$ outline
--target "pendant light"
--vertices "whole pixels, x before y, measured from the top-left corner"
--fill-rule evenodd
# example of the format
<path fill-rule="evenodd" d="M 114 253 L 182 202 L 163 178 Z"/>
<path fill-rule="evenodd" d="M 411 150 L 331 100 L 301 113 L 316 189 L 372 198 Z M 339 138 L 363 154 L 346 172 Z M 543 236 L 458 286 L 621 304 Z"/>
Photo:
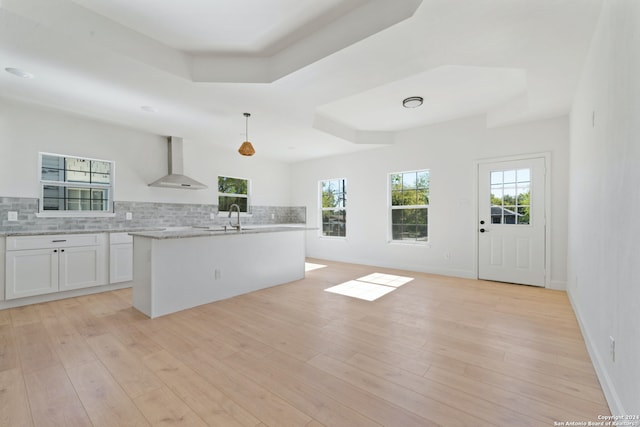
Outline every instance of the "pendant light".
<path fill-rule="evenodd" d="M 244 156 L 251 156 L 255 154 L 255 150 L 251 143 L 248 139 L 248 120 L 250 116 L 250 113 L 243 113 L 246 119 L 245 138 L 246 139 L 242 144 L 238 150 L 239 153 Z"/>

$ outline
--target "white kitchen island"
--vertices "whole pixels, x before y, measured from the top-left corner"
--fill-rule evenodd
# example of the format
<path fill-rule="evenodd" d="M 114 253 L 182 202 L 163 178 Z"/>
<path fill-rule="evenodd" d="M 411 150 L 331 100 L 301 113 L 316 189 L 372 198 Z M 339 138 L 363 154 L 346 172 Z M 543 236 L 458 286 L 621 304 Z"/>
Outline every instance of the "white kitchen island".
<path fill-rule="evenodd" d="M 134 255 L 133 306 L 146 315 L 153 318 L 219 300 L 304 278 L 305 270 L 305 238 L 306 228 L 289 226 L 248 228 L 242 230 L 214 231 L 194 229 L 130 233 L 134 236 Z"/>

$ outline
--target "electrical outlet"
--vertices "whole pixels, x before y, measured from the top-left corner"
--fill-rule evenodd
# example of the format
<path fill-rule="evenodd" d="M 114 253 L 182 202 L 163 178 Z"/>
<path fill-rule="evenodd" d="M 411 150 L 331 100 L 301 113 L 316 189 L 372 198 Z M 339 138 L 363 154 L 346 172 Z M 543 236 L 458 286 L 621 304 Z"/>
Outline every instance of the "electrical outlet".
<path fill-rule="evenodd" d="M 125 215 L 125 220 L 132 220 L 132 212 L 126 212 Z"/>
<path fill-rule="evenodd" d="M 214 276 L 215 280 L 217 280 L 221 278 L 221 271 L 219 269 L 215 269 L 214 272 Z"/>
<path fill-rule="evenodd" d="M 215 213 L 210 213 L 210 218 L 211 220 L 215 220 L 216 218 Z"/>
<path fill-rule="evenodd" d="M 611 361 L 614 362 L 615 362 L 615 340 L 613 336 L 611 336 L 609 337 L 610 341 L 610 351 Z"/>
<path fill-rule="evenodd" d="M 8 214 L 8 221 L 18 221 L 18 212 L 16 211 L 9 211 Z"/>

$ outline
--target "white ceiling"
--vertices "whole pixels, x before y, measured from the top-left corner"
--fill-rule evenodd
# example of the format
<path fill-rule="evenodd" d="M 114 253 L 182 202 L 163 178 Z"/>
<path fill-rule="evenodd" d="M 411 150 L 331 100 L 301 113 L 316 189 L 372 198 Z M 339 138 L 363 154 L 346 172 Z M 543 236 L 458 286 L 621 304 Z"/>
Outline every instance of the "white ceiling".
<path fill-rule="evenodd" d="M 488 126 L 500 126 L 567 114 L 603 0 L 179 0 L 0 0 L 0 66 L 21 68 L 35 75 L 34 79 L 22 79 L 5 72 L 0 72 L 0 96 L 42 105 L 162 135 L 174 135 L 236 150 L 244 138 L 244 112 L 250 112 L 249 133 L 259 156 L 294 161 L 354 151 L 394 142 L 397 131 L 474 115 L 486 115 Z M 415 109 L 403 109 L 402 98 L 422 95 L 425 105 Z M 152 106 L 156 113 L 144 112 L 141 106 Z"/>
<path fill-rule="evenodd" d="M 285 44 L 300 40 L 313 33 L 314 29 L 327 25 L 337 16 L 341 15 L 364 3 L 364 0 L 212 0 L 169 1 L 163 0 L 71 0 L 92 11 L 132 29 L 175 49 L 190 52 L 266 53 L 271 54 Z"/>

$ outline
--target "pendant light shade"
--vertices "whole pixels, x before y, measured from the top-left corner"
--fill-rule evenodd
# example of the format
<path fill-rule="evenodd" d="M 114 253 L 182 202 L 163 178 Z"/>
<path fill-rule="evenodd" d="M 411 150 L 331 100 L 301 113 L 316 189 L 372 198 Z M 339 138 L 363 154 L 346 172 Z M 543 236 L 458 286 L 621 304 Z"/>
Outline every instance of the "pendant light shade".
<path fill-rule="evenodd" d="M 251 156 L 255 154 L 255 150 L 252 145 L 249 141 L 248 134 L 248 118 L 250 117 L 250 113 L 243 113 L 246 119 L 245 139 L 246 139 L 241 145 L 238 151 L 241 155 L 246 156 Z"/>

